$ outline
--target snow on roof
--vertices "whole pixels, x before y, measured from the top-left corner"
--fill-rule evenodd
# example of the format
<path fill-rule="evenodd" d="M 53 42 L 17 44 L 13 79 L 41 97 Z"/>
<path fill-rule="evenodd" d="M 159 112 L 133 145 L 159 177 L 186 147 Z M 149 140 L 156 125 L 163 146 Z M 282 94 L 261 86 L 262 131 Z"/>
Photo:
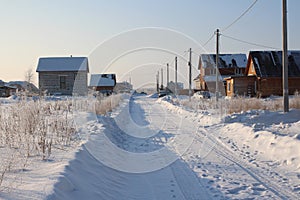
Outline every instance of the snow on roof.
<path fill-rule="evenodd" d="M 219 68 L 229 68 L 233 67 L 246 68 L 247 61 L 247 57 L 246 54 L 220 54 L 219 57 Z M 202 66 L 204 68 L 211 67 L 215 67 L 216 59 L 216 54 L 201 54 L 200 57 L 200 65 L 198 66 Z"/>
<path fill-rule="evenodd" d="M 116 84 L 115 74 L 92 74 L 90 80 L 90 85 L 91 87 L 100 86 L 115 86 Z"/>
<path fill-rule="evenodd" d="M 216 80 L 216 75 L 206 75 L 208 76 L 204 76 L 204 80 L 207 82 L 215 82 Z M 219 80 L 217 81 L 222 81 L 226 78 L 230 77 L 230 75 L 224 76 L 219 75 L 218 78 Z"/>
<path fill-rule="evenodd" d="M 9 87 L 22 89 L 23 87 L 23 89 L 27 87 L 29 87 L 34 91 L 38 91 L 38 88 L 32 83 L 30 83 L 26 81 L 11 81 L 7 83 L 4 83 L 6 84 L 4 85 Z"/>
<path fill-rule="evenodd" d="M 89 71 L 88 62 L 88 61 L 87 57 L 49 57 L 45 58 L 40 58 L 38 63 L 37 72 L 46 72 L 61 71 L 59 72 L 66 71 Z"/>
<path fill-rule="evenodd" d="M 282 75 L 282 51 L 250 51 L 249 55 L 252 59 L 257 75 L 261 77 L 281 77 Z M 289 77 L 300 77 L 300 51 L 294 50 L 292 51 L 288 51 L 288 73 Z"/>
<path fill-rule="evenodd" d="M 201 74 L 199 74 L 192 80 L 196 81 L 200 79 Z"/>
<path fill-rule="evenodd" d="M 17 87 L 15 86 L 4 85 L 0 85 L 1 88 L 8 88 L 13 89 L 17 89 Z"/>

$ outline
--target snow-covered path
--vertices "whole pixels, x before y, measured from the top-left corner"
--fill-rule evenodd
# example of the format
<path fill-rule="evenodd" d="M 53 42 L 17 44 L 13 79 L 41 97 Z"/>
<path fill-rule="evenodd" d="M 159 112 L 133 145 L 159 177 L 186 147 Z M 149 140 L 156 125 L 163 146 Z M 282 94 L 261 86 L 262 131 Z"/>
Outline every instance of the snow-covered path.
<path fill-rule="evenodd" d="M 76 155 L 75 159 L 70 162 L 59 181 L 54 187 L 54 193 L 46 198 L 49 199 L 153 199 L 192 199 L 296 199 L 300 197 L 284 182 L 285 178 L 270 167 L 262 166 L 255 159 L 251 159 L 252 153 L 245 150 L 238 150 L 234 151 L 221 141 L 213 132 L 219 130 L 219 127 L 198 128 L 196 123 L 180 114 L 173 113 L 153 99 L 145 96 L 137 96 L 130 99 L 129 103 L 123 106 L 121 110 L 112 117 L 100 117 L 100 126 L 95 125 L 91 130 L 90 140 L 86 144 Z M 240 157 L 249 157 L 249 162 Z"/>

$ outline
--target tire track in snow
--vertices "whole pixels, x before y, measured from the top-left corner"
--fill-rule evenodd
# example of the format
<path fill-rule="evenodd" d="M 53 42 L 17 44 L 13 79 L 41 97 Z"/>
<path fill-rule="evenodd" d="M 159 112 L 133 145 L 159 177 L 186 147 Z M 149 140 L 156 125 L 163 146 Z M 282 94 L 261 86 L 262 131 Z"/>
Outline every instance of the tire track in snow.
<path fill-rule="evenodd" d="M 270 177 L 271 173 L 278 174 L 271 169 L 261 169 L 257 165 L 255 169 L 251 164 L 246 161 L 242 159 L 232 151 L 224 144 L 216 138 L 213 134 L 214 131 L 218 131 L 220 124 L 210 125 L 210 126 L 206 127 L 209 133 L 211 134 L 207 134 L 200 132 L 197 133 L 206 137 L 210 140 L 213 145 L 206 148 L 208 149 L 213 147 L 212 151 L 219 157 L 225 161 L 231 163 L 239 168 L 251 177 L 258 182 L 277 197 L 281 199 L 300 199 L 299 195 L 293 193 L 291 189 L 284 185 L 279 184 L 274 178 Z M 198 141 L 205 146 L 209 145 L 209 141 L 204 142 L 200 140 L 204 138 L 194 138 Z M 229 174 L 233 172 L 227 172 L 227 169 L 220 169 L 224 173 Z M 235 193 L 234 189 L 230 192 Z M 256 184 L 253 185 L 254 189 Z M 177 108 L 180 110 L 183 108 Z M 270 170 L 266 172 L 264 170 Z M 241 190 L 245 190 L 242 188 L 241 186 Z M 179 111 L 176 110 L 175 113 Z"/>
<path fill-rule="evenodd" d="M 193 172 L 189 171 L 185 168 L 183 168 L 176 160 L 170 167 L 176 181 L 179 186 L 182 193 L 186 200 L 200 200 L 198 199 L 204 200 L 208 199 L 206 200 L 212 199 L 212 198 L 211 194 L 209 194 L 199 179 Z M 189 179 L 185 178 L 187 177 L 191 177 Z"/>
<path fill-rule="evenodd" d="M 241 159 L 224 144 L 211 134 L 206 136 L 212 141 L 212 142 L 216 144 L 214 147 L 213 151 L 214 151 L 219 155 L 228 160 L 236 165 L 252 177 L 275 195 L 281 199 L 299 199 L 299 196 L 292 192 L 284 186 L 280 185 L 276 182 L 274 182 L 270 177 L 269 179 L 269 175 L 264 173 L 262 169 L 258 171 L 259 168 L 255 168 L 257 169 L 257 171 L 253 171 L 252 167 L 245 161 Z"/>

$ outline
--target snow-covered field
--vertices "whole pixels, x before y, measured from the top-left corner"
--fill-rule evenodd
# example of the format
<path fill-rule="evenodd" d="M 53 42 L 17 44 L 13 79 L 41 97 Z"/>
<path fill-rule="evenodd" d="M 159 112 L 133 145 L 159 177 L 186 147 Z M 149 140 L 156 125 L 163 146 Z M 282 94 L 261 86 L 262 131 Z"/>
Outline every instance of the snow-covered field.
<path fill-rule="evenodd" d="M 79 143 L 63 150 L 54 149 L 48 160 L 42 160 L 38 157 L 33 157 L 25 170 L 14 171 L 9 173 L 6 187 L 0 191 L 0 199 L 165 199 L 300 199 L 300 110 L 292 110 L 288 113 L 254 110 L 228 115 L 221 110 L 215 109 L 204 110 L 187 108 L 180 104 L 184 99 L 179 100 L 175 106 L 168 96 L 163 99 L 152 98 L 148 96 L 133 96 L 124 99 L 122 105 L 107 115 L 96 115 L 90 112 L 77 112 L 74 118 L 81 121 L 77 126 L 77 130 L 82 139 Z M 5 106 L 8 102 L 4 101 L 1 106 Z"/>

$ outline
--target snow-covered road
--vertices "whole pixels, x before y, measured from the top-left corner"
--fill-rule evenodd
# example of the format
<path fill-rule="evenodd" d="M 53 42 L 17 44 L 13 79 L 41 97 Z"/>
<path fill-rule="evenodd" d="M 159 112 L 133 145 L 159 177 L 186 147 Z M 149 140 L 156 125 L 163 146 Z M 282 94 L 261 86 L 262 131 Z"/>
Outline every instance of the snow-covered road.
<path fill-rule="evenodd" d="M 285 177 L 271 167 L 256 160 L 255 152 L 248 151 L 246 147 L 242 149 L 233 149 L 231 143 L 224 143 L 218 136 L 217 131 L 221 130 L 220 125 L 201 127 L 195 122 L 181 114 L 172 112 L 152 98 L 145 96 L 134 96 L 116 112 L 110 117 L 99 117 L 99 123 L 91 124 L 89 129 L 90 139 L 65 169 L 64 173 L 54 187 L 54 193 L 47 197 L 47 199 L 103 199 L 108 200 L 119 199 L 185 199 L 189 200 L 198 199 L 296 199 L 300 197 L 287 182 Z"/>

